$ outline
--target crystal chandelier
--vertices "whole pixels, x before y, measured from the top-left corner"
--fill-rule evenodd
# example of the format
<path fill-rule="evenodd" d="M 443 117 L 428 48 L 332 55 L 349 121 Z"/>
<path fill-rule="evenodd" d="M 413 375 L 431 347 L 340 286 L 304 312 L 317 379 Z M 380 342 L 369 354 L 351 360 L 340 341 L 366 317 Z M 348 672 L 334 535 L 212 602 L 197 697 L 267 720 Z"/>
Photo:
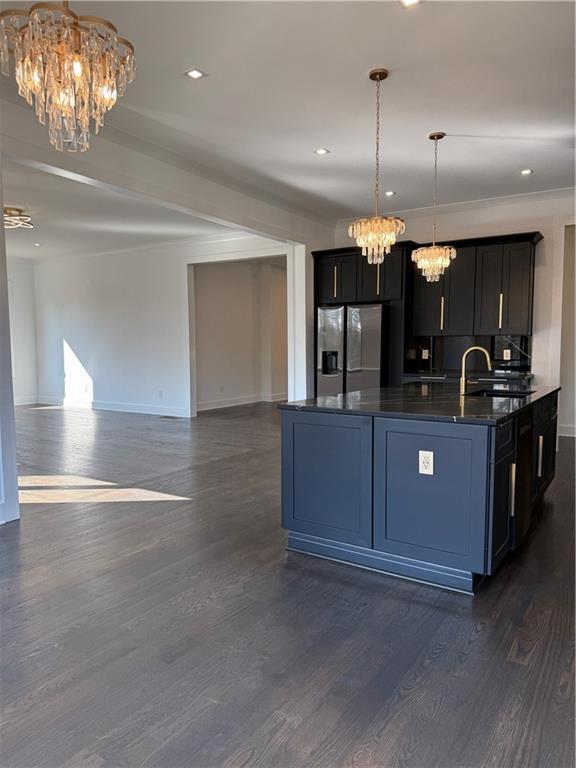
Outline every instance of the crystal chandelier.
<path fill-rule="evenodd" d="M 78 15 L 69 9 L 66 0 L 62 5 L 51 3 L 37 3 L 28 10 L 5 10 L 0 13 L 0 69 L 3 75 L 10 75 L 10 53 L 14 56 L 16 81 L 19 93 L 31 106 L 34 102 L 37 117 L 42 124 L 48 123 L 50 144 L 58 150 L 86 151 L 90 144 L 90 119 L 94 121 L 96 134 L 103 124 L 104 114 L 114 106 L 118 97 L 124 95 L 126 87 L 134 78 L 135 70 L 134 49 L 131 43 L 117 34 L 116 28 L 111 22 L 98 17 Z"/>
<path fill-rule="evenodd" d="M 374 194 L 375 206 L 375 212 L 374 216 L 358 219 L 351 224 L 348 229 L 349 236 L 355 239 L 357 244 L 362 250 L 362 255 L 367 256 L 369 264 L 381 264 L 384 260 L 385 255 L 389 254 L 398 236 L 405 232 L 405 223 L 403 219 L 392 217 L 387 217 L 379 215 L 380 145 L 380 82 L 388 77 L 388 70 L 381 68 L 372 70 L 369 74 L 370 79 L 376 82 L 376 123 L 375 188 Z"/>
<path fill-rule="evenodd" d="M 33 226 L 30 215 L 25 215 L 23 209 L 12 207 L 3 207 L 3 219 L 4 229 L 15 229 L 20 228 L 29 229 L 33 229 Z"/>
<path fill-rule="evenodd" d="M 433 222 L 432 245 L 419 248 L 413 251 L 412 258 L 428 282 L 437 282 L 456 255 L 456 250 L 453 246 L 445 245 L 436 245 L 437 217 L 437 178 L 438 156 L 438 142 L 447 135 L 443 132 L 435 132 L 430 134 L 428 138 L 434 142 L 434 170 L 433 193 Z"/>

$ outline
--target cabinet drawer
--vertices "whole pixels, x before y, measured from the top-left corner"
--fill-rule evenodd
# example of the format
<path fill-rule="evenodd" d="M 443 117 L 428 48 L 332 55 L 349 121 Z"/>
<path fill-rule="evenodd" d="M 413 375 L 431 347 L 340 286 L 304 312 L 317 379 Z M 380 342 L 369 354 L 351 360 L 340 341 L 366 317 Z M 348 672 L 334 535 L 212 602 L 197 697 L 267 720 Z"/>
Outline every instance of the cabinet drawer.
<path fill-rule="evenodd" d="M 515 428 L 516 424 L 514 419 L 510 419 L 495 428 L 494 451 L 493 461 L 497 462 L 502 458 L 515 449 Z"/>

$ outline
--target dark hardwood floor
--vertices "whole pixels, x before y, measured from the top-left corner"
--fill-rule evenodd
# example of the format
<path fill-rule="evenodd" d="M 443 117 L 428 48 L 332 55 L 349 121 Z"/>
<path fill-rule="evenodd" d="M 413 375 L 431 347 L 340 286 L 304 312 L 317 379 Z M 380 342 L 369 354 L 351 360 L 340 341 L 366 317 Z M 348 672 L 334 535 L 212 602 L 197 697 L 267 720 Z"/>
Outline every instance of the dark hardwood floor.
<path fill-rule="evenodd" d="M 273 405 L 246 406 L 200 416 L 195 422 L 131 414 L 32 408 L 17 409 L 20 474 L 29 500 L 45 492 L 44 500 L 54 502 L 61 485 L 87 497 L 54 503 L 24 503 L 21 521 L 0 530 L 3 735 L 0 743 L 0 763 L 4 768 L 101 768 L 103 766 L 160 766 L 164 768 L 567 768 L 574 765 L 574 440 L 562 439 L 556 479 L 549 489 L 541 520 L 523 547 L 474 598 L 297 554 L 286 554 L 279 524 L 279 417 Z M 135 500 L 130 489 L 142 489 L 181 498 Z M 67 475 L 46 491 L 43 476 Z M 109 481 L 101 496 L 90 495 L 97 481 Z"/>

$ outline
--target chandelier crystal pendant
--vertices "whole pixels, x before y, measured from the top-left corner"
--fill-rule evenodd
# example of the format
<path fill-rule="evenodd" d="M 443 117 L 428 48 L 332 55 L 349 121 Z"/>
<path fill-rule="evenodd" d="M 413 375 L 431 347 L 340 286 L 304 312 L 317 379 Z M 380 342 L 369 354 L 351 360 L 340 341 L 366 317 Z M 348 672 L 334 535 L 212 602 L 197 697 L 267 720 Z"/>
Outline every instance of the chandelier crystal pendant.
<path fill-rule="evenodd" d="M 34 227 L 31 221 L 31 216 L 24 214 L 23 209 L 9 206 L 3 208 L 3 223 L 6 230 L 21 228 L 26 229 L 33 229 Z"/>
<path fill-rule="evenodd" d="M 437 179 L 438 157 L 438 142 L 447 135 L 443 132 L 435 132 L 430 134 L 428 138 L 434 142 L 434 170 L 433 193 L 433 222 L 432 245 L 416 249 L 412 253 L 412 258 L 428 282 L 438 282 L 440 278 L 457 254 L 456 250 L 453 246 L 445 245 L 436 245 L 437 221 Z"/>
<path fill-rule="evenodd" d="M 375 188 L 374 192 L 375 210 L 374 216 L 362 218 L 354 221 L 348 228 L 348 233 L 350 237 L 355 239 L 357 244 L 362 250 L 362 255 L 367 257 L 369 264 L 381 264 L 384 260 L 385 255 L 389 254 L 398 237 L 405 232 L 405 222 L 402 218 L 381 216 L 379 212 L 380 166 L 380 83 L 388 77 L 388 70 L 381 68 L 372 70 L 369 74 L 370 79 L 376 82 L 376 136 L 375 167 Z"/>
<path fill-rule="evenodd" d="M 111 109 L 135 76 L 134 47 L 129 41 L 118 35 L 116 27 L 109 21 L 98 17 L 78 15 L 69 9 L 67 0 L 61 4 L 37 2 L 27 11 L 9 9 L 0 12 L 0 71 L 5 75 L 10 75 L 10 59 L 13 54 L 15 76 L 19 93 L 30 105 L 34 104 L 37 117 L 42 124 L 48 123 L 50 144 L 58 150 L 85 151 L 90 147 L 90 120 L 94 122 L 96 134 L 103 123 L 105 113 Z"/>

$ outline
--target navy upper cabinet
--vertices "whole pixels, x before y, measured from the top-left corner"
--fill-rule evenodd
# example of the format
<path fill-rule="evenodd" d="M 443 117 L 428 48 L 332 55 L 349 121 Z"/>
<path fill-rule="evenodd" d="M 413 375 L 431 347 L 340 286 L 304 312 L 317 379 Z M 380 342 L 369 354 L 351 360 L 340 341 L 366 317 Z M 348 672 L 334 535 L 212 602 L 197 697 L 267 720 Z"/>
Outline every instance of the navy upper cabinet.
<path fill-rule="evenodd" d="M 465 335 L 472 335 L 474 327 L 474 297 L 476 250 L 474 246 L 457 248 L 457 255 L 439 282 L 428 283 L 418 268 L 414 266 L 413 285 L 413 323 L 412 328 L 414 336 Z"/>
<path fill-rule="evenodd" d="M 283 410 L 282 415 L 282 492 L 283 526 L 289 530 L 366 547 L 372 547 L 372 417 L 316 413 Z"/>
<path fill-rule="evenodd" d="M 355 302 L 357 298 L 357 255 L 349 254 L 320 256 L 315 259 L 315 271 L 316 303 L 321 304 L 336 304 L 348 302 Z"/>
<path fill-rule="evenodd" d="M 401 300 L 403 296 L 404 260 L 405 252 L 403 248 L 393 248 L 390 254 L 386 255 L 383 263 L 375 265 L 368 263 L 367 257 L 358 256 L 358 301 L 390 301 Z"/>
<path fill-rule="evenodd" d="M 412 333 L 416 336 L 436 336 L 441 334 L 442 294 L 442 281 L 428 283 L 414 264 L 413 269 L 413 296 Z"/>
<path fill-rule="evenodd" d="M 534 247 L 530 242 L 503 245 L 502 292 L 502 319 L 501 332 L 507 334 L 530 335 L 532 331 L 534 263 Z"/>
<path fill-rule="evenodd" d="M 475 317 L 474 330 L 477 335 L 530 335 L 532 331 L 533 282 L 534 278 L 534 245 L 532 241 L 484 245 L 477 247 Z"/>
<path fill-rule="evenodd" d="M 442 279 L 442 293 L 444 300 L 441 314 L 442 326 L 442 334 L 447 335 L 472 335 L 474 331 L 474 309 L 476 258 L 476 247 L 458 247 L 456 258 L 451 262 Z"/>

